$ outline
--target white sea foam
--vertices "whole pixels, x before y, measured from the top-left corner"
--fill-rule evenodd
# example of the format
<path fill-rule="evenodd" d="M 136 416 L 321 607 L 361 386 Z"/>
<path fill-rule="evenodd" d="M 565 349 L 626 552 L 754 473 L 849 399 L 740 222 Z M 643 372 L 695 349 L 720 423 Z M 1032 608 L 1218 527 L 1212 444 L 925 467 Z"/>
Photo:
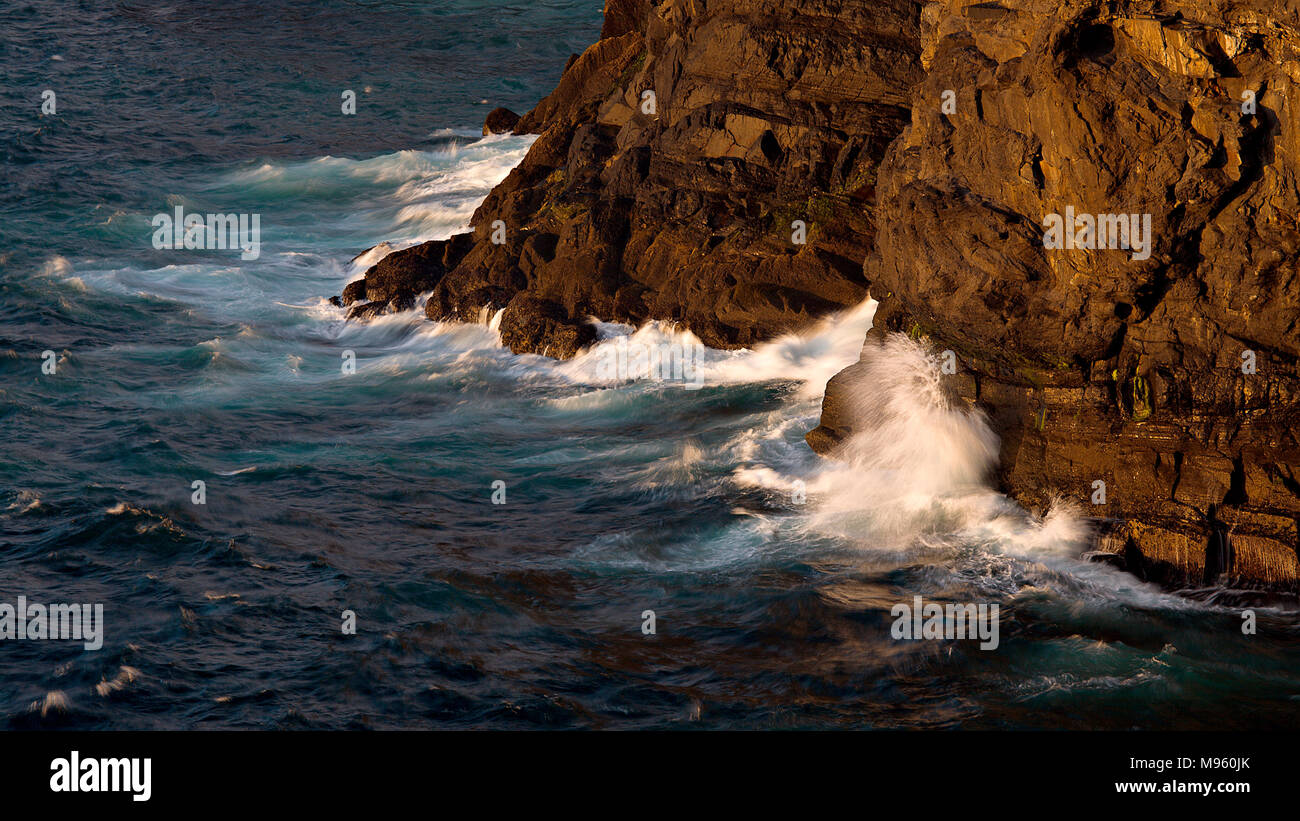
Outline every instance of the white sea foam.
<path fill-rule="evenodd" d="M 229 173 L 184 195 L 165 196 L 165 204 L 198 208 L 236 202 L 245 210 L 262 212 L 265 229 L 262 258 L 253 263 L 183 252 L 171 253 L 161 267 L 92 268 L 55 256 L 44 265 L 41 273 L 73 285 L 131 297 L 146 296 L 182 303 L 211 317 L 285 329 L 295 324 L 339 321 L 344 313 L 326 303 L 322 295 L 336 293 L 387 254 L 425 240 L 443 238 L 466 229 L 470 216 L 485 196 L 522 158 L 534 138 L 504 135 L 434 151 L 402 151 L 365 159 L 323 157 L 305 161 L 275 161 Z M 141 243 L 148 240 L 148 223 L 141 218 Z M 357 247 L 371 247 L 353 260 Z"/>
<path fill-rule="evenodd" d="M 20 490 L 15 499 L 6 509 L 8 511 L 16 511 L 20 515 L 31 511 L 40 509 L 43 505 L 38 494 L 29 490 Z"/>
<path fill-rule="evenodd" d="M 573 382 L 590 385 L 609 385 L 653 381 L 654 373 L 609 376 L 603 373 L 602 364 L 608 361 L 609 349 L 620 342 L 632 349 L 651 350 L 671 349 L 691 352 L 694 379 L 660 380 L 667 387 L 684 387 L 690 382 L 706 385 L 750 384 L 777 381 L 801 383 L 800 396 L 808 400 L 820 397 L 829 378 L 856 359 L 876 306 L 874 301 L 868 300 L 857 307 L 825 317 L 802 331 L 789 333 L 749 349 L 726 351 L 706 348 L 692 332 L 665 322 L 651 321 L 638 329 L 615 323 L 597 322 L 597 343 L 570 360 L 550 366 L 556 373 Z"/>
<path fill-rule="evenodd" d="M 73 267 L 70 261 L 66 258 L 59 255 L 55 255 L 46 260 L 43 264 L 41 270 L 41 275 L 56 278 L 68 278 L 72 273 Z"/>
<path fill-rule="evenodd" d="M 352 260 L 353 269 L 358 273 L 363 272 L 380 261 L 389 254 L 398 249 L 392 242 L 386 240 L 360 254 Z"/>

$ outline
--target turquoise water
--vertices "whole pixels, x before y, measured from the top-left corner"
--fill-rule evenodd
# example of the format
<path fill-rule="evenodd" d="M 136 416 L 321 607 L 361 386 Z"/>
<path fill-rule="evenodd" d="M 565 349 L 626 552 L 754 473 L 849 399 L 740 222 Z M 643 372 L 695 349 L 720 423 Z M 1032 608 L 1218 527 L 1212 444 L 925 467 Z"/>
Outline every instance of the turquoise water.
<path fill-rule="evenodd" d="M 498 104 L 523 112 L 551 89 L 566 59 L 599 35 L 600 3 L 261 3 L 17 3 L 0 10 L 0 148 L 5 168 L 0 207 L 0 600 L 103 602 L 105 646 L 90 652 L 73 642 L 0 642 L 0 713 L 9 727 L 141 728 L 578 727 L 659 728 L 1088 727 L 1196 728 L 1295 727 L 1300 687 L 1295 614 L 1260 608 L 1258 634 L 1242 636 L 1240 612 L 1163 592 L 1078 556 L 1087 543 L 1079 510 L 1023 511 L 986 487 L 988 428 L 928 396 L 924 352 L 900 341 L 869 391 L 878 427 L 844 463 L 820 461 L 804 445 L 827 378 L 858 357 L 871 304 L 750 352 L 707 352 L 698 391 L 670 382 L 606 379 L 600 354 L 634 329 L 605 325 L 597 349 L 567 364 L 503 351 L 492 326 L 430 324 L 418 310 L 358 325 L 326 302 L 379 255 L 352 258 L 382 241 L 399 246 L 460 231 L 479 201 L 526 153 L 529 137 L 477 138 L 483 114 Z M 891 607 L 913 599 L 999 603 L 1001 645 L 891 639 Z M 150 219 L 179 205 L 188 211 L 260 214 L 262 254 L 154 249 Z M 686 334 L 651 325 L 635 340 L 686 345 Z M 340 114 L 340 91 L 357 90 L 357 116 Z M 40 115 L 43 89 L 57 92 L 57 114 Z M 341 632 L 343 610 L 356 613 L 356 635 Z M 205 482 L 206 504 L 192 503 L 193 481 Z M 41 372 L 45 350 L 56 352 L 56 373 Z M 645 610 L 655 611 L 655 634 L 643 633 Z M 505 504 L 493 504 L 494 482 L 505 482 Z"/>

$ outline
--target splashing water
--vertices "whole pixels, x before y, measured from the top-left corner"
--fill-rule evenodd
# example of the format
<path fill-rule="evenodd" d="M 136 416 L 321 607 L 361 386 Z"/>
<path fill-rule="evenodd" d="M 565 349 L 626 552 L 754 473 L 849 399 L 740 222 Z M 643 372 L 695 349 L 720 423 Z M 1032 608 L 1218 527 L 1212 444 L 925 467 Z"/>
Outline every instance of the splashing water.
<path fill-rule="evenodd" d="M 819 474 L 812 489 L 818 501 L 816 526 L 844 534 L 867 534 L 882 543 L 902 547 L 923 537 L 931 545 L 946 539 L 1027 554 L 1080 555 L 1089 542 L 1090 531 L 1069 505 L 1057 502 L 1043 518 L 1023 511 L 990 487 L 1000 444 L 982 411 L 967 406 L 945 382 L 939 357 L 908 336 L 894 333 L 879 342 L 869 341 L 850 378 L 843 380 L 841 398 L 853 421 L 853 433 L 835 454 L 840 464 Z"/>

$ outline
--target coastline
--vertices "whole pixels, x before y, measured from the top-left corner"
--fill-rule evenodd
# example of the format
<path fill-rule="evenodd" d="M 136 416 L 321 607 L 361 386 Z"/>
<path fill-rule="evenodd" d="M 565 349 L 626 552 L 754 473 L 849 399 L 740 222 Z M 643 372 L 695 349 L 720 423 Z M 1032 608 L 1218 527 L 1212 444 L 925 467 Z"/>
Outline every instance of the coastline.
<path fill-rule="evenodd" d="M 1158 15 L 1150 2 L 1127 2 L 1101 17 L 1086 4 L 1021 0 L 976 12 L 964 2 L 862 4 L 735 2 L 705 11 L 676 1 L 608 0 L 601 40 L 570 60 L 555 91 L 512 127 L 539 136 L 523 161 L 483 202 L 465 234 L 392 253 L 345 290 L 340 302 L 361 318 L 410 307 L 426 291 L 428 318 L 460 320 L 500 311 L 501 340 L 512 350 L 570 358 L 596 339 L 588 317 L 634 325 L 673 321 L 716 349 L 748 347 L 874 297 L 882 307 L 874 333 L 903 332 L 957 358 L 951 387 L 964 401 L 987 412 L 1001 441 L 997 486 L 1032 509 L 1062 497 L 1084 506 L 1097 526 L 1096 551 L 1139 576 L 1177 589 L 1219 584 L 1295 594 L 1300 588 L 1297 524 L 1300 519 L 1300 380 L 1293 329 L 1300 314 L 1295 233 L 1273 231 L 1271 212 L 1295 212 L 1300 197 L 1278 123 L 1296 121 L 1284 89 L 1296 81 L 1271 59 L 1300 49 L 1295 20 L 1263 0 L 1253 12 L 1181 2 L 1179 15 Z M 1146 254 L 1045 248 L 1038 217 L 1071 202 L 1124 206 L 1157 218 Z M 829 385 L 823 417 L 807 440 L 823 456 L 859 432 L 835 392 L 852 380 L 852 368 Z M 1237 117 L 1231 110 L 1248 90 L 1257 106 Z M 1132 88 L 1160 95 L 1150 111 Z M 1237 372 L 1247 350 L 1256 370 Z M 513 122 L 497 113 L 487 132 Z"/>

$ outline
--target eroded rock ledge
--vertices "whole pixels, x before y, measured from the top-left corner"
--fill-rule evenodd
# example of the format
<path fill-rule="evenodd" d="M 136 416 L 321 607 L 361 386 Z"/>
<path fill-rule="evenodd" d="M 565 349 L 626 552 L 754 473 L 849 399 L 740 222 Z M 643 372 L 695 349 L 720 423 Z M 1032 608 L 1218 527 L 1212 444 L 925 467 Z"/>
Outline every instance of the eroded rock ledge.
<path fill-rule="evenodd" d="M 1075 500 L 1104 523 L 1099 546 L 1139 575 L 1180 587 L 1218 582 L 1296 590 L 1300 487 L 1299 276 L 1300 28 L 1295 7 L 1265 0 L 1095 4 L 1065 0 L 1013 0 L 977 5 L 951 0 L 926 5 L 922 36 L 926 78 L 911 91 L 912 122 L 880 164 L 877 215 L 881 227 L 865 268 L 881 307 L 873 335 L 888 329 L 927 338 L 934 349 L 956 351 L 962 371 L 953 378 L 964 397 L 986 409 L 1002 442 L 1000 482 L 1027 505 L 1045 505 L 1051 493 Z M 1154 249 L 1146 261 L 1117 250 L 1046 250 L 1043 219 L 1069 206 L 1079 212 L 1152 214 Z M 852 368 L 829 386 L 821 427 L 808 437 L 815 449 L 830 453 L 853 424 L 839 409 Z M 943 113 L 940 103 L 945 89 L 956 91 L 956 111 Z M 1105 482 L 1105 505 L 1092 504 L 1097 481 Z"/>

